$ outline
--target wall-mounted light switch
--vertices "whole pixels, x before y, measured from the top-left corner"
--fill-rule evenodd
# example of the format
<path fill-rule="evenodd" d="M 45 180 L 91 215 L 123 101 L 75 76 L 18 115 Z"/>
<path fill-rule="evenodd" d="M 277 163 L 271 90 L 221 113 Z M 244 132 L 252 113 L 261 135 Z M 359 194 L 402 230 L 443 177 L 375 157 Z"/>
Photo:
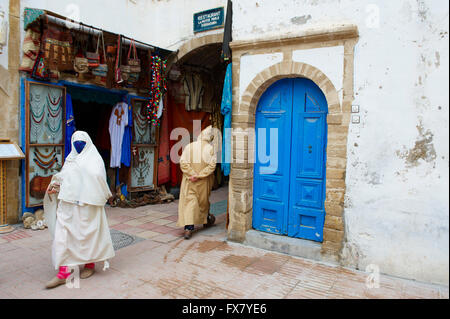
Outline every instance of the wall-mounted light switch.
<path fill-rule="evenodd" d="M 358 115 L 353 115 L 352 118 L 352 124 L 359 124 L 360 122 L 360 116 Z"/>
<path fill-rule="evenodd" d="M 359 113 L 359 105 L 352 105 L 352 113 Z"/>

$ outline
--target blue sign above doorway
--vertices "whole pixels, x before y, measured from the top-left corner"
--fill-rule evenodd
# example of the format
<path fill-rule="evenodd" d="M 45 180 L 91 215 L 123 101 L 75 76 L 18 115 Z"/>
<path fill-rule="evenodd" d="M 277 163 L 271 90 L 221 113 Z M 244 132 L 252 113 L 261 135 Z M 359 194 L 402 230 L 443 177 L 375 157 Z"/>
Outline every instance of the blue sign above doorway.
<path fill-rule="evenodd" d="M 200 12 L 194 14 L 193 23 L 194 33 L 201 32 L 224 27 L 224 7 L 217 8 L 208 10 Z"/>

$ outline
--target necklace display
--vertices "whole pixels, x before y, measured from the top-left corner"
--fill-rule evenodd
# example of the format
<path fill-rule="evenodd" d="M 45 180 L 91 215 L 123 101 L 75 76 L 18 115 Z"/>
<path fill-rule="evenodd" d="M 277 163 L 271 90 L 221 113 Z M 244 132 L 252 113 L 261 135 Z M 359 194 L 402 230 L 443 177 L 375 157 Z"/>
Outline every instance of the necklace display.
<path fill-rule="evenodd" d="M 139 186 L 143 186 L 146 185 L 145 180 L 149 174 L 150 170 L 150 160 L 149 162 L 150 157 L 149 155 L 151 154 L 150 150 L 144 150 L 140 149 L 142 150 L 134 150 L 133 154 L 135 158 L 135 165 L 133 165 L 132 173 L 133 173 L 134 178 Z"/>
<path fill-rule="evenodd" d="M 45 123 L 47 130 L 47 132 L 54 142 L 60 134 L 60 132 L 62 125 L 62 120 L 61 116 L 62 112 L 62 106 L 61 99 L 62 95 L 56 97 L 49 91 L 46 98 L 47 113 L 48 115 Z"/>
<path fill-rule="evenodd" d="M 149 127 L 148 123 L 145 118 L 141 115 L 140 114 L 140 109 L 134 113 L 134 122 L 135 132 L 137 135 L 137 137 L 135 133 L 136 142 L 137 143 L 139 144 L 144 143 L 148 140 L 147 136 L 149 132 Z"/>
<path fill-rule="evenodd" d="M 36 164 L 39 167 L 43 170 L 45 175 L 48 173 L 48 170 L 53 168 L 58 162 L 58 160 L 55 147 L 50 153 L 46 154 L 44 154 L 36 148 L 33 152 L 34 156 L 33 160 Z M 52 170 L 57 170 L 57 167 Z"/>
<path fill-rule="evenodd" d="M 30 142 L 37 143 L 38 139 L 41 135 L 43 130 L 43 122 L 45 115 L 45 108 L 42 102 L 43 100 L 43 93 L 38 91 L 33 94 L 30 94 L 30 111 L 31 115 L 30 138 Z"/>
<path fill-rule="evenodd" d="M 35 151 L 40 158 L 48 159 L 49 158 L 56 153 L 56 148 L 54 148 L 50 153 L 46 155 L 41 153 L 39 150 L 40 149 L 36 149 Z M 56 156 L 52 156 L 54 157 Z"/>
<path fill-rule="evenodd" d="M 30 92 L 30 143 L 34 144 L 37 143 L 44 143 L 47 137 L 52 140 L 53 143 L 61 141 L 62 131 L 62 112 L 63 106 L 62 99 L 63 95 L 60 89 L 45 88 L 44 86 L 32 85 Z M 44 141 L 40 140 L 44 137 Z"/>

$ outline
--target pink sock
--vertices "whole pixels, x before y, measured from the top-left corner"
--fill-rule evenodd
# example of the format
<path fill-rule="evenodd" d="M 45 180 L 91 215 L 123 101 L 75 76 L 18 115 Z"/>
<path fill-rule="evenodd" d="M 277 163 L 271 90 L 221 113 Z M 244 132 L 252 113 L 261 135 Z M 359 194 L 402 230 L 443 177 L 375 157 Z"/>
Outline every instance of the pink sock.
<path fill-rule="evenodd" d="M 69 277 L 71 273 L 68 271 L 68 267 L 66 266 L 60 266 L 59 271 L 57 275 L 58 278 L 61 279 L 67 279 Z"/>
<path fill-rule="evenodd" d="M 95 263 L 87 263 L 89 264 L 85 264 L 85 268 L 91 269 L 95 268 Z"/>

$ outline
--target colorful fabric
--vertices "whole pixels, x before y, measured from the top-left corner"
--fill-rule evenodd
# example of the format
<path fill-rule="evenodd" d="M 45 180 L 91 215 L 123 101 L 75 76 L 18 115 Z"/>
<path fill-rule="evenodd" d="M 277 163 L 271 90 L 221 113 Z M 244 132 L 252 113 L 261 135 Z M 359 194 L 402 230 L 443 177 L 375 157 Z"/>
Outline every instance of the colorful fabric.
<path fill-rule="evenodd" d="M 22 61 L 19 69 L 20 71 L 31 72 L 33 71 L 33 66 L 35 65 L 36 59 L 39 53 L 41 33 L 31 28 L 26 31 L 25 37 L 23 43 L 22 49 L 23 53 Z"/>
<path fill-rule="evenodd" d="M 24 30 L 26 30 L 30 24 L 31 24 L 37 20 L 41 15 L 45 14 L 45 11 L 44 10 L 29 8 L 25 8 L 24 11 L 23 20 L 24 18 Z"/>
<path fill-rule="evenodd" d="M 65 148 L 65 158 L 68 158 L 67 157 L 71 151 L 72 144 L 71 143 L 71 139 L 73 134 L 76 130 L 75 121 L 73 111 L 73 107 L 71 95 L 68 92 L 66 95 L 66 127 Z"/>
<path fill-rule="evenodd" d="M 228 176 L 230 172 L 231 154 L 231 124 L 232 102 L 232 62 L 227 67 L 223 90 L 222 100 L 221 107 L 221 112 L 224 116 L 223 136 L 222 149 L 222 161 L 221 166 L 224 176 Z"/>

